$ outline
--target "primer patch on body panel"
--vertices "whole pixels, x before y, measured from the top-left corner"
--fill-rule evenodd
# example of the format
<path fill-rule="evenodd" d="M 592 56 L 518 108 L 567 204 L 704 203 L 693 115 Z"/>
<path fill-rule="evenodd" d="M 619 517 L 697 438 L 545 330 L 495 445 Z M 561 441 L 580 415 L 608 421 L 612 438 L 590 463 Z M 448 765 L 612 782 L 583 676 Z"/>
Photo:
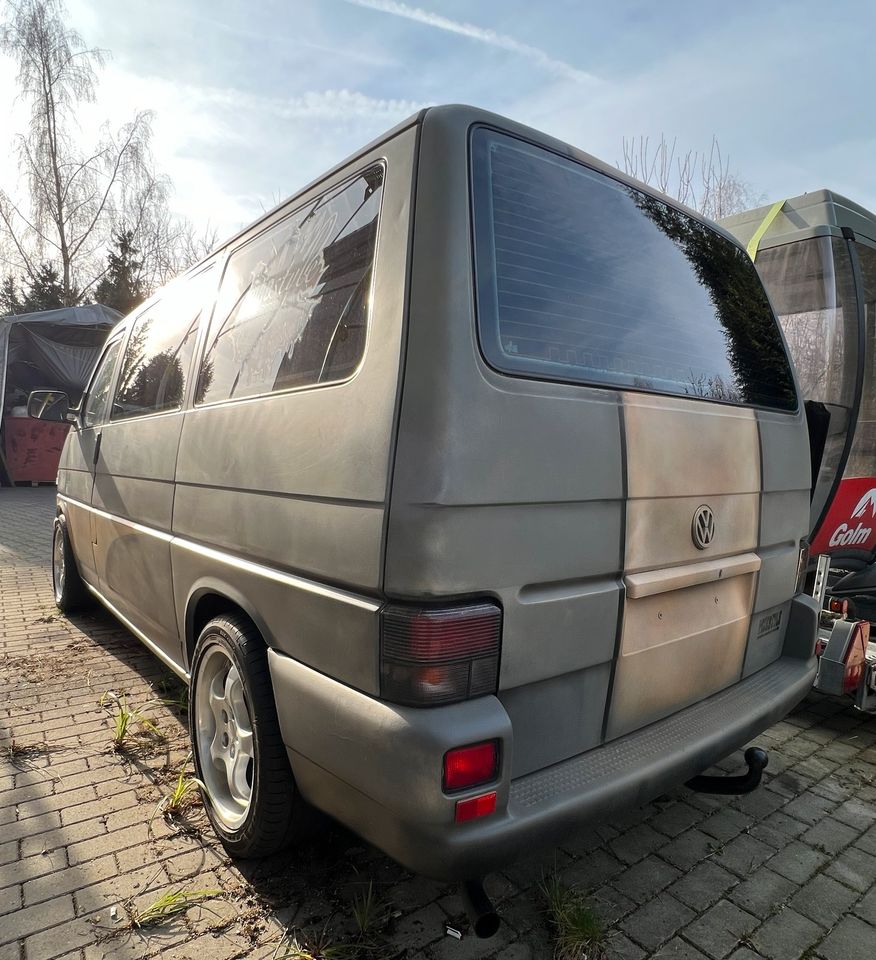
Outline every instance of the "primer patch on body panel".
<path fill-rule="evenodd" d="M 760 565 L 758 549 L 761 474 L 758 426 L 753 410 L 697 400 L 625 393 L 623 399 L 628 479 L 624 572 L 627 591 L 606 736 L 609 740 L 640 728 L 733 684 L 741 677 Z M 708 519 L 708 536 L 698 536 L 697 518 Z M 719 574 L 707 577 L 704 571 L 717 563 Z M 650 581 L 660 581 L 658 593 Z"/>
<path fill-rule="evenodd" d="M 627 449 L 628 495 L 631 500 L 646 498 L 681 497 L 757 493 L 760 489 L 760 448 L 755 413 L 749 409 L 694 400 L 626 393 L 622 395 Z"/>

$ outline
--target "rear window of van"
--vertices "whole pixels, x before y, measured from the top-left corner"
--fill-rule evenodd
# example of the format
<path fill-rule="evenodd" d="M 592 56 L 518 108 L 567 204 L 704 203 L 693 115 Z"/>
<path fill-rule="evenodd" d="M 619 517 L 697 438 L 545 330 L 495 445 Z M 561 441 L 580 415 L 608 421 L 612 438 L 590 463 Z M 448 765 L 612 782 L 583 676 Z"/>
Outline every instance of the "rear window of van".
<path fill-rule="evenodd" d="M 472 132 L 472 178 L 478 318 L 481 347 L 489 364 L 509 374 L 695 397 L 736 404 L 795 411 L 797 404 L 793 378 L 779 328 L 752 262 L 733 242 L 668 203 L 546 149 L 482 127 Z"/>

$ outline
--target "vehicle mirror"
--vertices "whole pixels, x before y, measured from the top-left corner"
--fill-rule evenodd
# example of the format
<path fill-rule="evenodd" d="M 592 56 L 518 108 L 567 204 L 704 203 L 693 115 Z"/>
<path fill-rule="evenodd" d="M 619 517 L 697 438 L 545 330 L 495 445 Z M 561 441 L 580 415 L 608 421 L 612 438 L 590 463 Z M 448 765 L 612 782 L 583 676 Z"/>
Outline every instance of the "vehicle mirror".
<path fill-rule="evenodd" d="M 60 391 L 38 390 L 30 393 L 27 406 L 28 415 L 32 418 L 55 422 L 75 422 L 75 412 L 70 410 L 69 399 L 66 393 Z"/>

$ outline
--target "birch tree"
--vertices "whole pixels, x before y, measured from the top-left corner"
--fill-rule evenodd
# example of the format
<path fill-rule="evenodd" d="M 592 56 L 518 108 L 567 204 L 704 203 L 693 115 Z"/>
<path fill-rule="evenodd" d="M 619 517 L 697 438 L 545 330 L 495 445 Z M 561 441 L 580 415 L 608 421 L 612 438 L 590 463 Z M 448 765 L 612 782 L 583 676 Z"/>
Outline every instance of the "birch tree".
<path fill-rule="evenodd" d="M 139 112 L 116 132 L 104 127 L 96 143 L 85 149 L 76 118 L 77 109 L 95 100 L 97 72 L 105 62 L 105 52 L 88 46 L 79 34 L 66 25 L 61 0 L 11 0 L 6 5 L 7 19 L 0 29 L 0 51 L 13 58 L 18 68 L 18 93 L 30 112 L 28 129 L 14 139 L 23 183 L 18 194 L 0 189 L 0 241 L 6 254 L 4 268 L 33 284 L 44 262 L 56 262 L 65 305 L 71 305 L 88 295 L 105 270 L 105 249 L 114 229 L 123 222 L 137 234 L 149 208 L 166 203 L 167 184 L 153 173 L 150 154 L 151 113 Z"/>

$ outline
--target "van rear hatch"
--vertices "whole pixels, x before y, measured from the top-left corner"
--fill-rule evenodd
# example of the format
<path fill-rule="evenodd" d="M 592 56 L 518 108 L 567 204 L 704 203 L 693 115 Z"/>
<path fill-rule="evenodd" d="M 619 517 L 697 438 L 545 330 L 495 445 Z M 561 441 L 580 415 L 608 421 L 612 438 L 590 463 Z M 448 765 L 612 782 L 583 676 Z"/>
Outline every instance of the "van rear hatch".
<path fill-rule="evenodd" d="M 747 254 L 720 230 L 567 147 L 524 130 L 467 126 L 470 181 L 464 185 L 447 127 L 463 128 L 459 115 L 426 115 L 421 150 L 407 358 L 387 547 L 386 590 L 401 599 L 492 596 L 504 609 L 498 693 L 514 724 L 514 776 L 546 766 L 647 725 L 739 681 L 780 656 L 808 513 L 808 440 L 782 335 Z"/>

